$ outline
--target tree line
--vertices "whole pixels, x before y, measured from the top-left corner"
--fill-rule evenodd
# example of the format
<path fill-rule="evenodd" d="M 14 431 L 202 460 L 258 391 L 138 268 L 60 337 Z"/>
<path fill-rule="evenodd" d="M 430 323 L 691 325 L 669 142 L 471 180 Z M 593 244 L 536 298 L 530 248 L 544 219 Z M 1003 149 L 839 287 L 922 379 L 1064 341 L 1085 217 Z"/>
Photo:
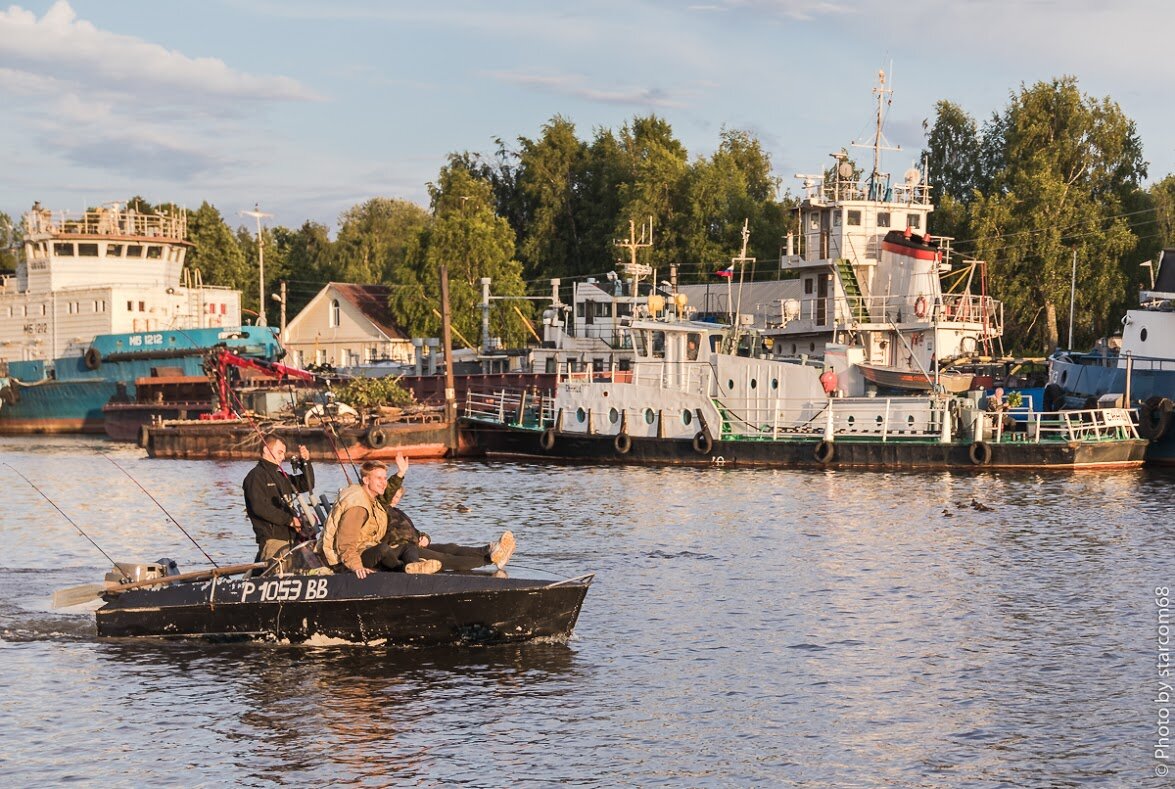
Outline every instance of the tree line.
<path fill-rule="evenodd" d="M 391 285 L 390 308 L 410 336 L 440 335 L 439 268 L 448 264 L 454 329 L 476 343 L 480 330 L 480 278 L 491 277 L 495 297 L 549 293 L 548 279 L 599 276 L 616 269 L 623 252 L 613 242 L 628 236 L 630 224 L 654 223 L 654 246 L 644 259 L 665 279 L 670 265 L 678 266 L 679 282 L 703 281 L 740 251 L 742 222 L 749 221 L 758 278 L 779 278 L 778 258 L 787 232 L 795 230 L 797 198 L 782 188 L 761 142 L 747 130 L 722 129 L 714 154 L 692 158 L 664 118 L 637 116 L 617 130 L 599 128 L 582 138 L 570 120 L 556 115 L 533 137 L 497 141 L 494 154 L 452 153 L 428 187 L 429 207 L 393 198 L 375 197 L 342 213 L 334 239 L 325 225 L 309 221 L 296 228 L 263 227 L 267 295 L 287 281 L 289 314 L 294 315 L 329 281 Z M 1175 174 L 1144 190 L 1146 167 L 1135 125 L 1112 100 L 1083 95 L 1074 77 L 1064 77 L 1013 90 L 1007 106 L 980 124 L 952 101 L 938 101 L 922 153 L 937 206 L 930 228 L 935 235 L 951 237 L 955 255 L 987 260 L 989 293 L 1005 302 L 1008 350 L 1036 353 L 1049 351 L 1060 342 L 1060 316 L 1068 313 L 1072 255 L 1077 252 L 1076 347 L 1116 330 L 1119 316 L 1135 302 L 1143 274 L 1139 266 L 1175 237 Z M 206 202 L 189 214 L 190 266 L 200 270 L 204 282 L 241 289 L 245 308 L 257 311 L 257 241 L 253 227 L 231 228 L 217 209 Z M 509 345 L 524 344 L 529 335 L 521 315 L 533 318 L 541 308 L 523 300 L 494 302 L 490 328 Z M 154 208 L 140 198 L 132 199 L 139 211 Z"/>

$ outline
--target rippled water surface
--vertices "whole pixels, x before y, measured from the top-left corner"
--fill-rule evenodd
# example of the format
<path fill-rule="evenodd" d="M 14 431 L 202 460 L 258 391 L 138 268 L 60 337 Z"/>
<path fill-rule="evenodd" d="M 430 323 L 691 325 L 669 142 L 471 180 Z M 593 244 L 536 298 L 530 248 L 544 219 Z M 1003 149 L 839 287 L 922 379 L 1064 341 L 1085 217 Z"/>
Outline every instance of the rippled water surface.
<path fill-rule="evenodd" d="M 13 469 L 30 478 L 106 551 L 119 560 L 177 559 L 184 570 L 206 565 L 201 554 L 102 452 L 110 453 L 221 563 L 251 560 L 254 547 L 239 493 L 249 463 L 160 461 L 90 438 L 0 439 L 0 482 L 5 494 L 0 532 L 0 777 L 4 784 L 313 785 L 508 785 L 1077 786 L 1164 786 L 1154 754 L 1160 711 L 1155 587 L 1174 585 L 1172 475 L 1158 472 L 999 475 L 609 468 L 466 463 L 413 464 L 405 507 L 421 527 L 445 541 L 482 542 L 510 527 L 519 539 L 512 575 L 597 573 L 571 642 L 486 648 L 406 650 L 354 646 L 222 645 L 97 640 L 91 608 L 53 610 L 52 590 L 101 579 L 102 556 Z M 320 491 L 338 489 L 342 469 L 320 468 Z"/>

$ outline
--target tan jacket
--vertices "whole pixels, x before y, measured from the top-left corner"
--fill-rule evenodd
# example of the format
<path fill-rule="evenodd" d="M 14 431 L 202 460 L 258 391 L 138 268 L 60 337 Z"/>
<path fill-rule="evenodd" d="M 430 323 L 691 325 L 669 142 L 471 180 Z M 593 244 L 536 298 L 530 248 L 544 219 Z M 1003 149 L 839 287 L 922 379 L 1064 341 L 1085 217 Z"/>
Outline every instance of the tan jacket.
<path fill-rule="evenodd" d="M 341 563 L 352 569 L 362 566 L 360 555 L 363 551 L 381 542 L 386 534 L 388 526 L 387 510 L 375 503 L 361 484 L 352 484 L 341 491 L 326 523 L 317 548 L 331 567 Z M 340 539 L 339 526 L 346 513 L 357 508 L 363 509 L 365 516 L 357 540 Z"/>

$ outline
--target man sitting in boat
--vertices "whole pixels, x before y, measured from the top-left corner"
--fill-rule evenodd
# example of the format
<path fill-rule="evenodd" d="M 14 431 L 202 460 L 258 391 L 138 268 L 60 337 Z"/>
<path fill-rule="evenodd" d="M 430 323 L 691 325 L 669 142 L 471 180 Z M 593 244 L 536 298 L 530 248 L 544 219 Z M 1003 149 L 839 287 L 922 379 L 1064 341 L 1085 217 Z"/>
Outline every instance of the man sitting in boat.
<path fill-rule="evenodd" d="M 441 569 L 468 570 L 490 564 L 505 565 L 514 550 L 514 536 L 507 530 L 498 541 L 486 546 L 472 547 L 449 544 L 431 546 L 428 536 L 416 530 L 410 519 L 396 507 L 404 494 L 402 485 L 385 503 L 383 496 L 388 486 L 387 465 L 380 461 L 367 461 L 360 467 L 361 483 L 342 490 L 324 528 L 318 547 L 330 567 L 337 572 L 352 571 L 361 579 L 376 570 L 402 570 L 409 573 L 434 573 Z M 396 460 L 402 471 L 406 468 L 406 460 L 402 465 Z"/>
<path fill-rule="evenodd" d="M 314 486 L 314 474 L 307 448 L 300 444 L 298 450 L 304 469 L 302 473 L 288 474 L 280 467 L 286 456 L 286 444 L 280 437 L 270 434 L 263 438 L 261 459 L 244 479 L 243 488 L 247 515 L 252 524 L 259 547 L 256 561 L 267 561 L 292 546 L 306 525 L 301 522 L 287 502 L 299 492 L 309 492 Z"/>
<path fill-rule="evenodd" d="M 990 415 L 992 413 L 993 427 L 998 419 L 1001 426 L 1002 431 L 1012 431 L 1016 429 L 1016 421 L 1011 415 L 1007 413 L 1010 405 L 1004 398 L 1004 389 L 997 386 L 992 395 L 987 398 L 987 404 L 986 409 Z"/>

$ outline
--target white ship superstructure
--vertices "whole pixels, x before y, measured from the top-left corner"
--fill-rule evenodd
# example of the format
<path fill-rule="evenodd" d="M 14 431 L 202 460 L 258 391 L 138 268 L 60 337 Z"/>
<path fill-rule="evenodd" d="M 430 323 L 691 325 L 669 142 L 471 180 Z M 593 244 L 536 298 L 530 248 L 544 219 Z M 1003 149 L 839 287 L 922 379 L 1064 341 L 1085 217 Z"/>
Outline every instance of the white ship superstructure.
<path fill-rule="evenodd" d="M 882 383 L 914 388 L 931 388 L 935 366 L 959 357 L 993 352 L 993 341 L 1002 335 L 1002 305 L 983 293 L 982 263 L 970 260 L 952 274 L 948 239 L 931 236 L 927 229 L 933 208 L 925 169 L 909 168 L 900 183 L 892 183 L 889 173 L 881 172 L 881 151 L 886 148 L 882 130 L 888 93 L 883 77 L 877 93 L 876 134 L 869 146 L 873 153 L 872 170 L 865 176 L 843 151 L 833 155 L 835 161 L 825 174 L 803 176 L 803 197 L 798 210 L 799 236 L 790 238 L 780 268 L 799 277 L 802 296 L 781 303 L 777 322 L 767 331 L 773 356 L 823 355 L 826 344 L 845 345 L 860 350 L 853 359 L 867 376 L 872 369 L 884 371 Z M 944 274 L 951 280 L 952 292 L 943 291 Z M 977 284 L 980 294 L 969 292 Z"/>
<path fill-rule="evenodd" d="M 147 214 L 113 203 L 75 215 L 51 212 L 37 204 L 23 216 L 23 254 L 15 274 L 0 278 L 0 362 L 23 361 L 82 355 L 96 335 L 241 325 L 240 293 L 230 288 L 203 286 L 198 275 L 185 268 L 185 257 L 191 245 L 186 239 L 187 221 L 184 212 Z"/>

